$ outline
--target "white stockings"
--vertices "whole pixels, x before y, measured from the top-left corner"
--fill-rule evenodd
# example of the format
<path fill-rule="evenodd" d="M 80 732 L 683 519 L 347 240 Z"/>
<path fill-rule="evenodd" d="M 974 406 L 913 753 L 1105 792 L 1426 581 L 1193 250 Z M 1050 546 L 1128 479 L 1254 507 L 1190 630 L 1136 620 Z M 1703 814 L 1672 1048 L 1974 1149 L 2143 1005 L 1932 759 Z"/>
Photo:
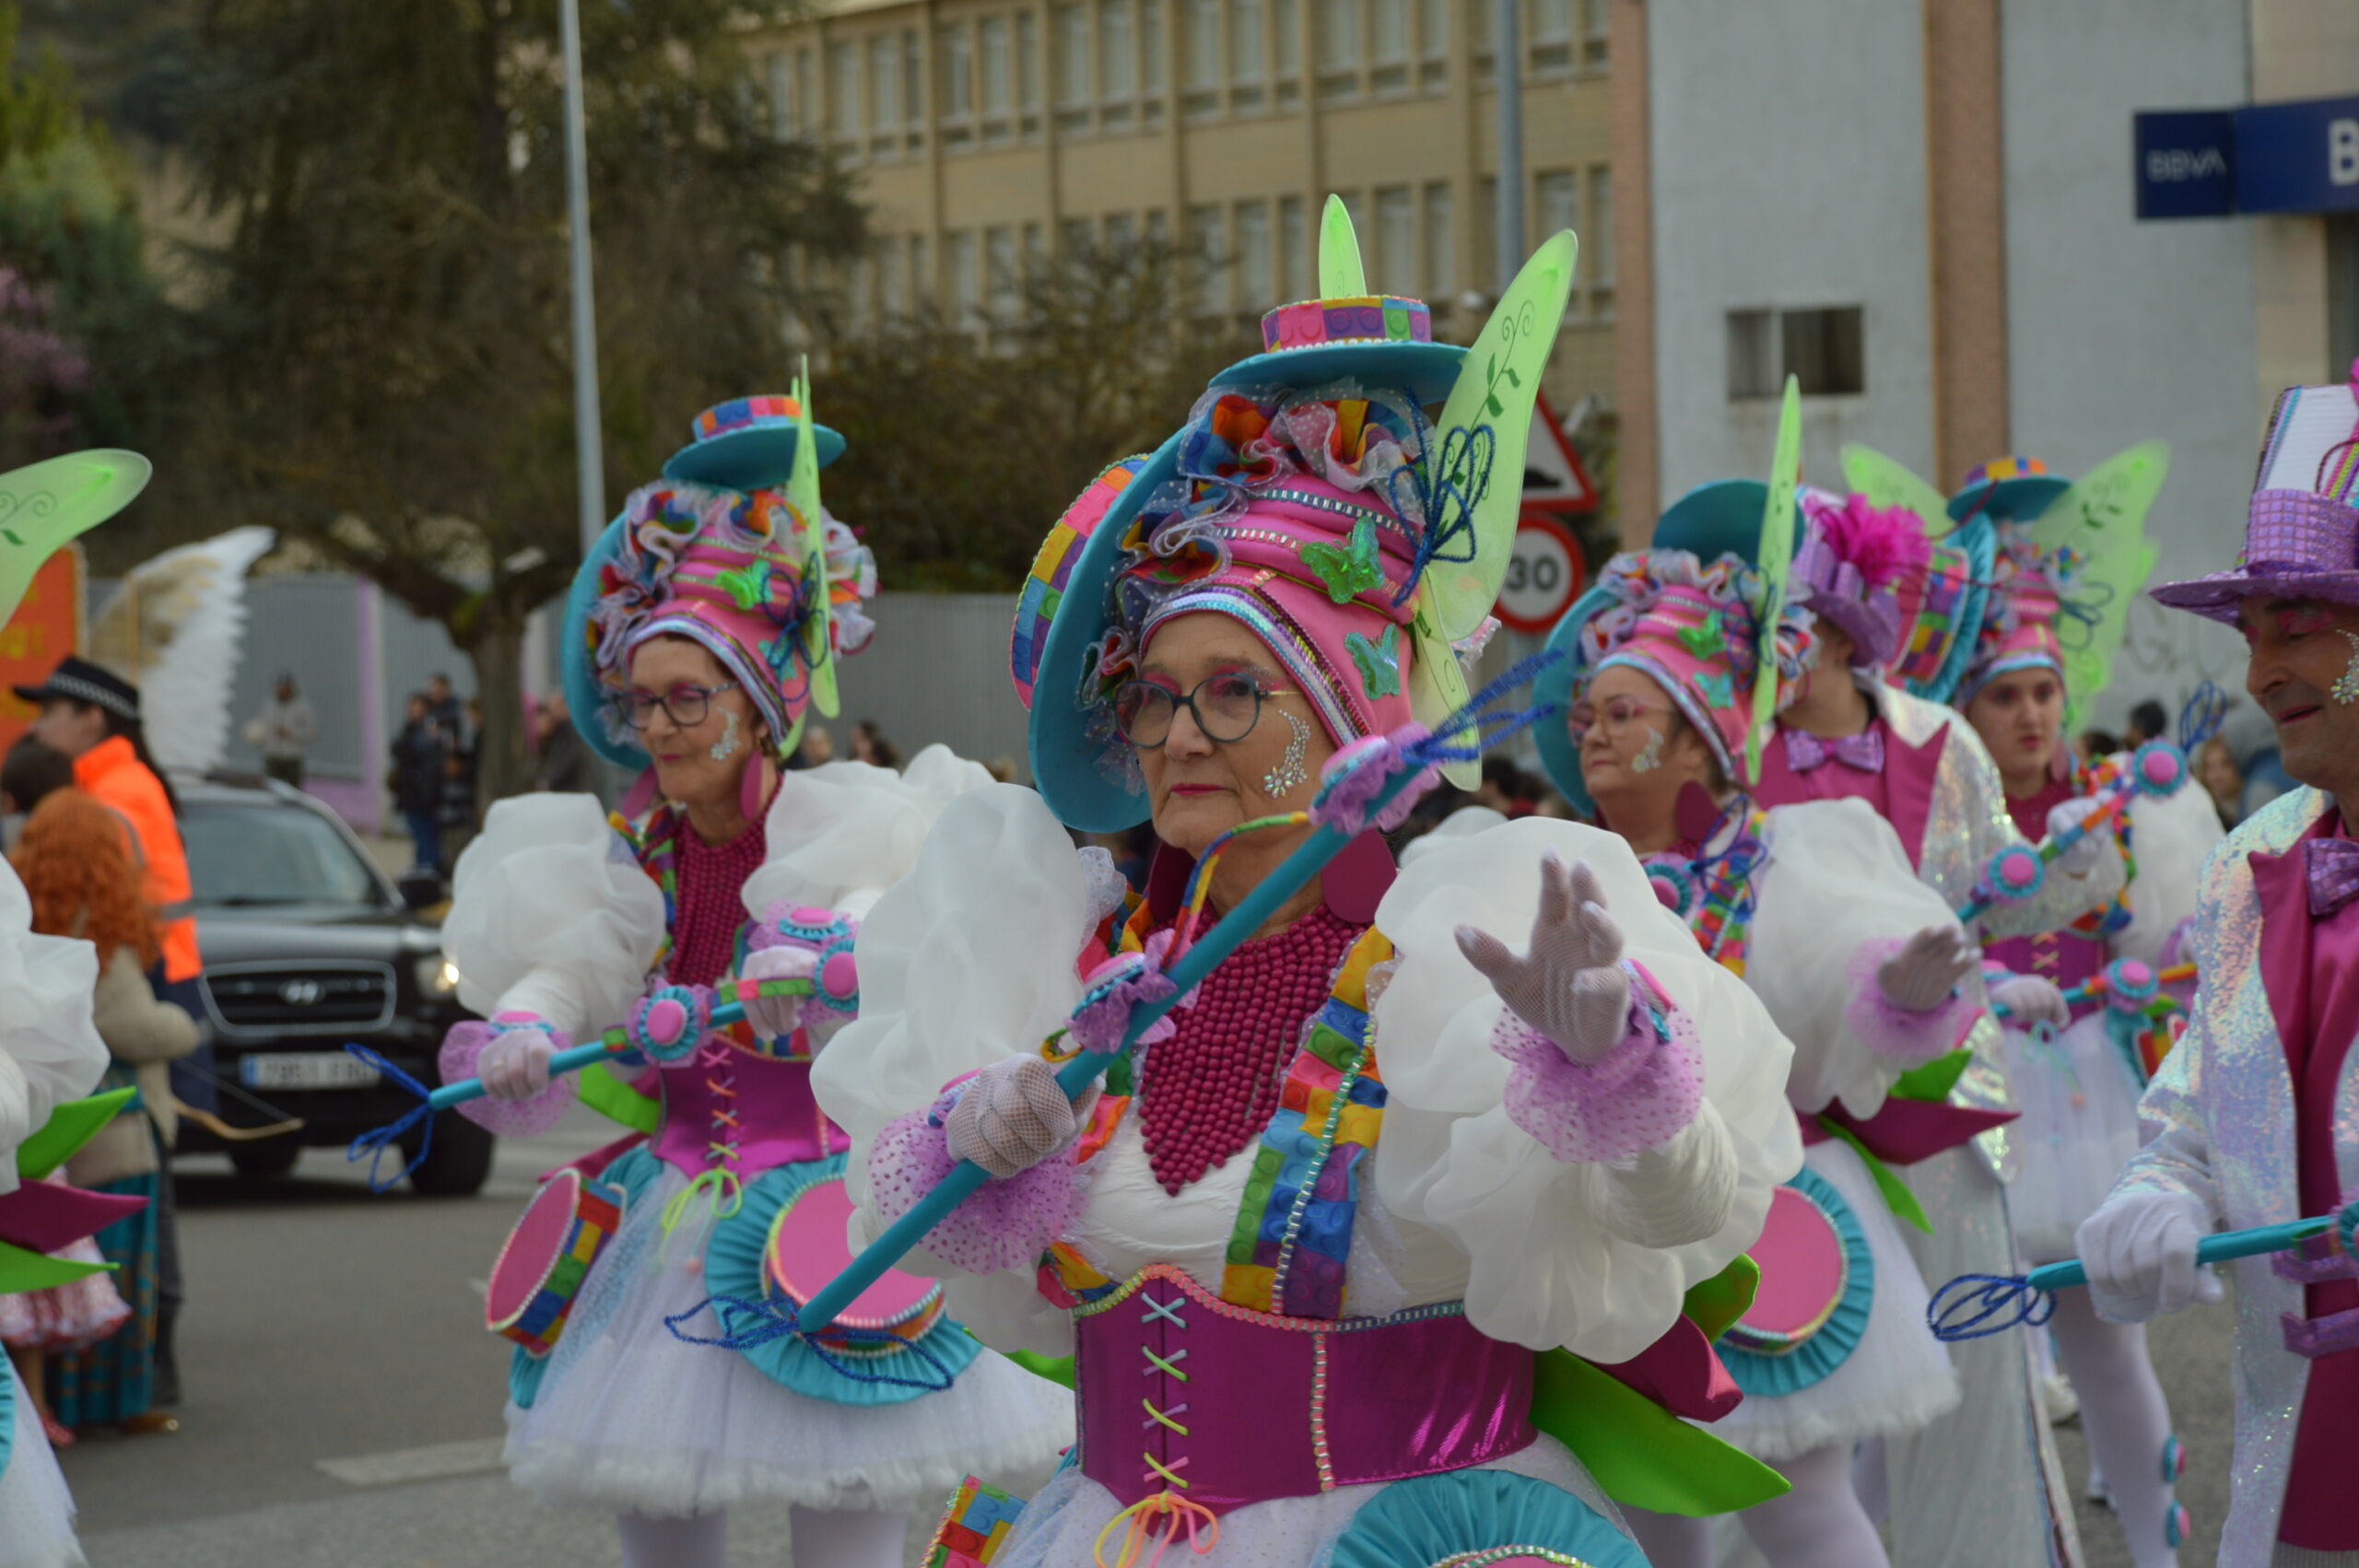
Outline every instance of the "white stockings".
<path fill-rule="evenodd" d="M 1753 1545 L 1773 1568 L 1890 1568 L 1887 1554 L 1852 1485 L 1852 1456 L 1848 1446 L 1824 1448 L 1773 1465 L 1791 1484 L 1792 1491 L 1735 1516 Z M 1625 1518 L 1653 1568 L 1711 1568 L 1710 1521 L 1625 1510 Z"/>
<path fill-rule="evenodd" d="M 791 1511 L 794 1568 L 900 1568 L 909 1522 L 906 1514 L 812 1510 L 797 1506 Z M 724 1510 L 686 1518 L 654 1518 L 633 1514 L 617 1516 L 623 1568 L 727 1568 L 727 1515 Z"/>
<path fill-rule="evenodd" d="M 628 1513 L 616 1517 L 623 1568 L 726 1568 L 726 1512 L 716 1512 L 686 1518 L 657 1518 Z"/>
<path fill-rule="evenodd" d="M 2057 1306 L 2051 1325 L 2064 1366 L 2081 1400 L 2081 1420 L 2088 1438 L 2092 1471 L 2103 1475 L 2136 1568 L 2177 1568 L 2174 1478 L 2165 1474 L 2171 1428 L 2166 1403 L 2147 1353 L 2144 1326 L 2109 1323 L 2095 1316 L 2087 1291 L 2057 1292 Z"/>

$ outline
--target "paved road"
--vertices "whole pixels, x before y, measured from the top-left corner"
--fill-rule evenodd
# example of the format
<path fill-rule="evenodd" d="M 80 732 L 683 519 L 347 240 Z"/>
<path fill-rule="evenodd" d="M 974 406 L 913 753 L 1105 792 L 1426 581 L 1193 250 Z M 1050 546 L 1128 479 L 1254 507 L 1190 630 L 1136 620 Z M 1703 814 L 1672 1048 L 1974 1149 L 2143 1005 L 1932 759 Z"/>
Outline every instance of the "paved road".
<path fill-rule="evenodd" d="M 430 1568 L 498 1562 L 503 1568 L 600 1568 L 617 1560 L 610 1526 L 603 1517 L 543 1511 L 513 1491 L 497 1469 L 505 1346 L 480 1328 L 480 1288 L 489 1262 L 538 1173 L 604 1140 L 604 1124 L 580 1111 L 548 1138 L 504 1143 L 493 1181 L 479 1199 L 444 1202 L 372 1194 L 335 1152 L 312 1152 L 286 1180 L 244 1182 L 218 1159 L 182 1162 L 183 1221 L 191 1303 L 182 1330 L 186 1398 L 177 1436 L 83 1443 L 64 1455 L 94 1568 Z M 2197 1538 L 2184 1568 L 2208 1568 L 2225 1500 L 2228 1408 L 2226 1312 L 2217 1309 L 2162 1326 L 2154 1343 L 2193 1459 L 2182 1494 L 2197 1517 Z M 733 1523 L 734 1562 L 780 1568 L 789 1562 L 783 1515 L 748 1511 Z M 2083 1510 L 2093 1568 L 2128 1563 L 2110 1515 Z M 2086 1464 L 2076 1429 L 2061 1433 L 2077 1480 Z M 930 1521 L 912 1528 L 913 1557 Z"/>

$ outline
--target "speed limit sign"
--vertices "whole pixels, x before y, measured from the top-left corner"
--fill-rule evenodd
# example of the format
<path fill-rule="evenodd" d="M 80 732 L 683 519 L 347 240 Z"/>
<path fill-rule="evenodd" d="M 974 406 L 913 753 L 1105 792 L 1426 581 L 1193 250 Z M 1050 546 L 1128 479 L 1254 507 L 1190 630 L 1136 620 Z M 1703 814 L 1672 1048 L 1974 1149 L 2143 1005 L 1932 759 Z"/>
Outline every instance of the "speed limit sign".
<path fill-rule="evenodd" d="M 1518 631 L 1537 634 L 1549 630 L 1569 608 L 1584 584 L 1585 564 L 1576 537 L 1565 521 L 1547 512 L 1528 509 L 1520 516 L 1496 614 L 1504 625 Z"/>

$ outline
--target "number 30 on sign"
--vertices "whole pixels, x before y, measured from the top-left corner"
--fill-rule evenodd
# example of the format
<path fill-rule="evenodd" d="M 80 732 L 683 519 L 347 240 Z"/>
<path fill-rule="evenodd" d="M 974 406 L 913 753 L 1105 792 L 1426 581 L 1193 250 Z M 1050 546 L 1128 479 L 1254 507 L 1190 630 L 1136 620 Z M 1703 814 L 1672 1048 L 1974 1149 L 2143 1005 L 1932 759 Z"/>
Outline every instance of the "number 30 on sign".
<path fill-rule="evenodd" d="M 1555 515 L 1529 509 L 1520 517 L 1496 613 L 1502 624 L 1520 632 L 1537 634 L 1548 631 L 1569 608 L 1584 584 L 1585 565 L 1581 550 L 1570 528 Z"/>

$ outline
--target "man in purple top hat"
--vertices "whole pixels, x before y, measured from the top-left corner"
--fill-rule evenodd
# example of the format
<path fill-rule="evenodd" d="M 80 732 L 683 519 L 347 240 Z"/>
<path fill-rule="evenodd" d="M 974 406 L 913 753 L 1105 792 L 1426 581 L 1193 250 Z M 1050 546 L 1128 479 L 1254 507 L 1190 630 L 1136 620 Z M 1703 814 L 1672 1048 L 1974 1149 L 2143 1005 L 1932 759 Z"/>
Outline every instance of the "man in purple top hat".
<path fill-rule="evenodd" d="M 2155 1077 L 2140 1107 L 2147 1142 L 2076 1237 L 2100 1314 L 2130 1322 L 2220 1296 L 2219 1285 L 2195 1260 L 2203 1234 L 2343 1211 L 2346 1220 L 2318 1245 L 2238 1262 L 2236 1480 L 2219 1561 L 2279 1568 L 2359 1568 L 2359 1279 L 2350 1241 L 2359 1177 L 2359 851 L 2350 826 L 2359 809 L 2359 392 L 2348 384 L 2287 390 L 2272 414 L 2237 568 L 2154 590 L 2156 601 L 2237 626 L 2250 648 L 2247 688 L 2274 723 L 2286 768 L 2301 785 L 2249 818 L 2214 851 L 2204 872 L 2192 952 L 2201 977 L 2189 1032 Z"/>

